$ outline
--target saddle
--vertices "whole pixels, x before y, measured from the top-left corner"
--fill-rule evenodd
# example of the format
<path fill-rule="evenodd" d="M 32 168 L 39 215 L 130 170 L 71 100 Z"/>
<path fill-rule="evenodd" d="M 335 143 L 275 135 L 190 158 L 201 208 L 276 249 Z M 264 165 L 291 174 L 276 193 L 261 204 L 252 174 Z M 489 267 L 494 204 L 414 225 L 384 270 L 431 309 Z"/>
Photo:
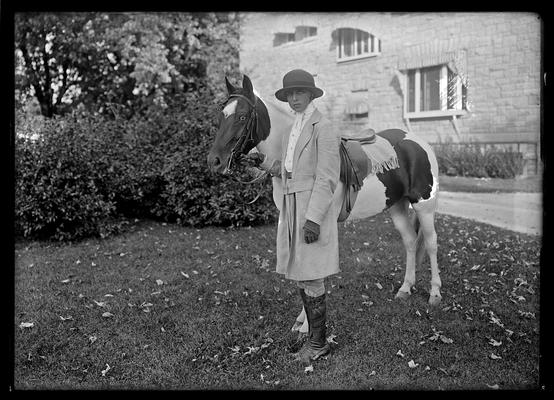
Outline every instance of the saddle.
<path fill-rule="evenodd" d="M 338 222 L 344 221 L 349 215 L 356 201 L 357 193 L 363 185 L 364 178 L 368 176 L 372 169 L 371 161 L 362 148 L 362 145 L 375 143 L 376 139 L 375 133 L 373 129 L 369 129 L 363 132 L 368 136 L 357 138 L 341 138 L 340 149 L 340 180 L 345 186 L 345 196 L 343 200 L 341 211 L 338 218 Z"/>

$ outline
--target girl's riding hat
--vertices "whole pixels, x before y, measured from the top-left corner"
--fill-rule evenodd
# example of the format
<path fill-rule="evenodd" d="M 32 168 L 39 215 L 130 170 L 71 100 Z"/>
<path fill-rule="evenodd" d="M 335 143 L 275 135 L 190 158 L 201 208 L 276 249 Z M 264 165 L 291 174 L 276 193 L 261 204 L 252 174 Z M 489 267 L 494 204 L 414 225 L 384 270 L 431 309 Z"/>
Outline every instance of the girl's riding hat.
<path fill-rule="evenodd" d="M 323 90 L 315 86 L 315 82 L 313 76 L 308 72 L 304 70 L 300 69 L 296 69 L 287 73 L 283 78 L 283 88 L 276 91 L 275 95 L 278 100 L 285 102 L 287 102 L 287 92 L 293 89 L 305 89 L 310 91 L 313 95 L 313 99 L 320 97 L 324 94 Z"/>

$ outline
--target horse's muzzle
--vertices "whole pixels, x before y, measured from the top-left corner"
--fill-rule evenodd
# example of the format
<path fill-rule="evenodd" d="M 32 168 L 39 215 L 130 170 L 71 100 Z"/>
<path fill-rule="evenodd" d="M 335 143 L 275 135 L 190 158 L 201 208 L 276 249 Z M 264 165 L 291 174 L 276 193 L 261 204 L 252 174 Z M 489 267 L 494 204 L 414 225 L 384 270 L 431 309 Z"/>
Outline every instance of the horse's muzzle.
<path fill-rule="evenodd" d="M 208 156 L 208 166 L 211 172 L 216 173 L 226 174 L 228 172 L 227 163 L 222 160 L 220 156 L 210 153 Z"/>

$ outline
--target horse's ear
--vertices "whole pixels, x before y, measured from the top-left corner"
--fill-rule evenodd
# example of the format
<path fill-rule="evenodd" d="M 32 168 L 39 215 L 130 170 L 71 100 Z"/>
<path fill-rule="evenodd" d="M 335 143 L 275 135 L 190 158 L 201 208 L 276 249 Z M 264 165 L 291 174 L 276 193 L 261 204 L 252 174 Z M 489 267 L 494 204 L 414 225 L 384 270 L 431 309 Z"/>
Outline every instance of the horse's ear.
<path fill-rule="evenodd" d="M 253 91 L 253 87 L 252 83 L 250 79 L 247 75 L 244 75 L 243 78 L 243 84 L 242 82 L 243 88 L 251 99 L 254 100 L 255 96 Z"/>
<path fill-rule="evenodd" d="M 233 93 L 237 90 L 236 89 L 230 82 L 227 77 L 225 77 L 225 81 L 227 88 L 229 94 Z"/>

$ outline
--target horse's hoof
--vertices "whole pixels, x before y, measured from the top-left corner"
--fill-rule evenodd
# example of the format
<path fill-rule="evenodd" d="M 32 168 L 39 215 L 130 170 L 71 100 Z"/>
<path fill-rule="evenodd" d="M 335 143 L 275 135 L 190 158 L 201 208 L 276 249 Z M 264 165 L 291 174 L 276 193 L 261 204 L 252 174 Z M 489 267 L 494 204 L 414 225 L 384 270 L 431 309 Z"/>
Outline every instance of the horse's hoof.
<path fill-rule="evenodd" d="M 395 296 L 396 299 L 403 300 L 408 300 L 411 295 L 411 293 L 399 290 Z"/>
<path fill-rule="evenodd" d="M 431 295 L 429 298 L 429 302 L 428 302 L 430 306 L 438 306 L 440 303 L 442 299 L 443 298 L 439 295 Z"/>

